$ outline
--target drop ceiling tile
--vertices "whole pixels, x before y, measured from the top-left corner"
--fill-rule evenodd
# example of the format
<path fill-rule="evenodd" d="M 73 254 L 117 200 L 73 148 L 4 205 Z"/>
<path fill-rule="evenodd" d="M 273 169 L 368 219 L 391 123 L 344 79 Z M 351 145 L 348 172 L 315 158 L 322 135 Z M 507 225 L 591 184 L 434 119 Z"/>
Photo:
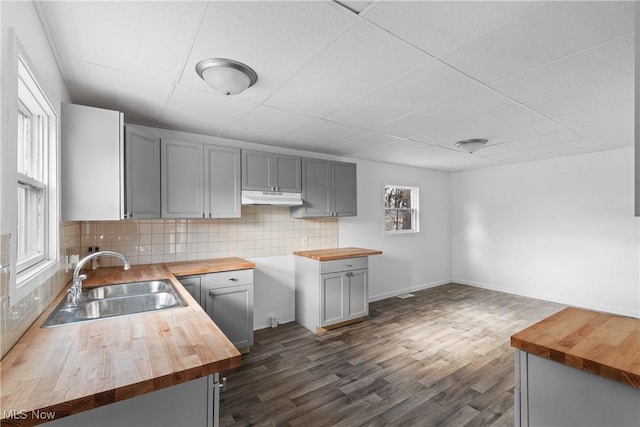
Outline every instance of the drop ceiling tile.
<path fill-rule="evenodd" d="M 538 2 L 463 1 L 457 2 L 435 1 L 383 1 L 376 4 L 363 14 L 365 18 L 434 56 L 440 56 L 479 37 L 493 30 L 542 4 Z"/>
<path fill-rule="evenodd" d="M 326 146 L 325 152 L 329 154 L 340 155 L 346 155 L 358 152 L 375 149 L 401 140 L 397 138 L 368 131 L 362 131 L 352 135 L 351 135 L 333 144 Z"/>
<path fill-rule="evenodd" d="M 445 102 L 411 114 L 379 126 L 375 126 L 374 130 L 389 135 L 407 138 L 431 132 L 436 133 L 453 128 L 464 127 L 466 123 L 474 123 L 478 116 L 509 108 L 517 105 L 510 100 L 486 87 L 481 87 L 466 94 Z"/>
<path fill-rule="evenodd" d="M 604 123 L 611 121 L 615 121 L 622 118 L 626 118 L 632 121 L 634 113 L 634 99 L 611 104 L 607 104 L 588 109 L 559 116 L 553 118 L 553 120 L 571 129 L 584 126 L 587 126 L 591 124 Z"/>
<path fill-rule="evenodd" d="M 443 57 L 444 61 L 486 83 L 491 83 L 551 62 L 630 33 L 634 32 L 634 2 L 611 2 L 549 2 L 543 7 L 534 10 L 502 27 L 483 36 Z"/>
<path fill-rule="evenodd" d="M 55 47 L 61 57 L 83 61 L 167 82 L 173 82 L 179 77 L 196 29 L 206 6 L 205 2 L 183 2 L 179 1 L 147 2 L 106 1 L 100 2 L 87 1 L 79 2 L 45 1 L 40 3 L 48 26 L 55 41 Z M 111 81 L 114 86 L 118 86 L 118 81 Z"/>
<path fill-rule="evenodd" d="M 209 3 L 201 27 L 188 60 L 186 70 L 179 84 L 195 89 L 210 90 L 206 84 L 195 72 L 195 66 L 199 61 L 209 58 L 229 58 L 245 63 L 256 71 L 258 79 L 255 85 L 235 98 L 257 102 L 266 99 L 300 68 L 309 61 L 347 29 L 355 20 L 356 16 L 326 2 L 302 2 L 214 1 Z"/>
<path fill-rule="evenodd" d="M 154 126 L 164 107 L 173 89 L 172 84 L 164 84 L 155 80 L 109 68 L 69 59 L 63 59 L 63 66 L 65 70 L 67 86 L 72 102 L 79 104 L 120 111 L 124 113 L 126 122 L 150 126 Z M 105 85 L 105 82 L 118 82 L 118 85 Z"/>
<path fill-rule="evenodd" d="M 575 140 L 561 143 L 545 145 L 529 149 L 506 152 L 494 154 L 486 157 L 493 159 L 509 163 L 526 162 L 558 157 L 574 155 L 598 151 L 602 151 L 599 147 L 583 140 Z"/>
<path fill-rule="evenodd" d="M 354 13 L 359 14 L 369 6 L 373 1 L 361 0 L 335 0 L 337 3 L 342 5 Z"/>
<path fill-rule="evenodd" d="M 610 122 L 592 124 L 574 129 L 574 131 L 578 134 L 606 149 L 613 149 L 627 147 L 632 147 L 634 144 L 634 121 L 633 117 L 626 117 L 626 118 Z"/>
<path fill-rule="evenodd" d="M 418 156 L 414 156 L 407 164 L 410 166 L 420 167 L 447 172 L 455 172 L 465 170 L 495 166 L 502 164 L 500 161 L 479 156 L 472 154 L 452 152 L 451 153 L 440 157 Z"/>
<path fill-rule="evenodd" d="M 476 153 L 482 156 L 490 156 L 494 154 L 525 150 L 551 144 L 561 143 L 583 139 L 576 134 L 569 131 L 563 130 L 558 132 L 516 140 L 507 140 L 507 142 L 492 143 L 492 141 Z"/>
<path fill-rule="evenodd" d="M 522 103 L 527 103 L 563 93 L 567 91 L 630 74 L 634 72 L 634 36 L 626 36 L 580 53 L 509 78 L 493 84 L 491 86 Z"/>
<path fill-rule="evenodd" d="M 244 116 L 230 128 L 226 130 L 222 136 L 233 139 L 253 142 L 257 143 L 268 144 L 300 129 L 308 125 L 317 119 L 273 108 L 260 105 Z"/>
<path fill-rule="evenodd" d="M 430 57 L 394 37 L 383 30 L 365 22 L 358 21 L 324 51 L 315 58 L 265 102 L 267 105 L 318 117 L 322 117 L 361 97 L 404 74 L 430 61 Z"/>
<path fill-rule="evenodd" d="M 392 163 L 406 163 L 407 159 L 419 156 L 429 156 L 436 157 L 446 155 L 448 150 L 412 141 L 402 140 L 393 143 L 351 154 L 351 157 L 368 160 Z"/>
<path fill-rule="evenodd" d="M 586 109 L 591 109 L 603 105 L 610 104 L 634 98 L 634 74 L 628 74 L 626 75 L 583 87 L 566 92 L 538 101 L 526 105 L 548 117 L 553 117 L 576 112 Z"/>
<path fill-rule="evenodd" d="M 387 122 L 416 111 L 443 102 L 479 88 L 480 84 L 455 70 L 439 62 L 432 62 L 394 81 L 366 96 L 327 116 L 330 120 L 358 127 L 368 127 Z"/>
<path fill-rule="evenodd" d="M 312 148 L 316 151 L 323 152 L 323 148 L 327 146 L 359 131 L 359 129 L 354 128 L 340 124 L 320 119 L 313 122 L 307 126 L 284 137 L 273 143 L 273 145 L 303 150 L 308 148 Z"/>
<path fill-rule="evenodd" d="M 235 123 L 243 116 L 253 109 L 254 105 L 234 98 L 214 93 L 210 91 L 202 91 L 185 88 L 177 87 L 171 97 L 159 123 L 158 127 L 214 136 L 220 136 L 224 131 Z"/>

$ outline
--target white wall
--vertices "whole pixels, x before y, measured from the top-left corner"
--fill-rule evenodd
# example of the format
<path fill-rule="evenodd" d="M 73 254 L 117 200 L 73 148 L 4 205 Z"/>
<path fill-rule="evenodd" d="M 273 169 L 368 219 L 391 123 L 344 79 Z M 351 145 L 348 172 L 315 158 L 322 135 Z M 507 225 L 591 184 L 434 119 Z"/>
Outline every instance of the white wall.
<path fill-rule="evenodd" d="M 262 329 L 271 326 L 270 320 L 272 316 L 278 317 L 281 323 L 287 323 L 295 320 L 295 269 L 294 254 L 284 256 L 277 256 L 250 258 L 249 261 L 255 263 L 254 276 L 254 330 Z"/>
<path fill-rule="evenodd" d="M 369 257 L 369 296 L 372 301 L 450 282 L 450 174 L 423 169 L 366 161 L 357 161 L 358 209 L 358 217 L 339 219 L 339 247 L 353 246 L 383 250 L 383 255 Z M 383 237 L 383 189 L 385 184 L 415 186 L 419 187 L 420 208 L 420 233 L 416 235 L 408 235 L 387 237 Z"/>
<path fill-rule="evenodd" d="M 637 218 L 633 217 L 633 152 L 631 148 L 457 173 L 451 175 L 452 277 L 456 282 L 598 310 L 640 317 L 640 236 Z"/>

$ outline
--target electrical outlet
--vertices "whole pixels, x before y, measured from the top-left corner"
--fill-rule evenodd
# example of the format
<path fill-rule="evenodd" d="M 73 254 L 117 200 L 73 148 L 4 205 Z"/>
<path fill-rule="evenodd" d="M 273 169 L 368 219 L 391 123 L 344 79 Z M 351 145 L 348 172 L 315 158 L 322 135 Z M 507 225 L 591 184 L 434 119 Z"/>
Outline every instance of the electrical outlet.
<path fill-rule="evenodd" d="M 303 237 L 302 238 L 302 243 L 301 241 L 302 247 L 308 247 L 308 238 L 309 237 L 305 236 Z"/>
<path fill-rule="evenodd" d="M 272 315 L 271 318 L 271 326 L 272 328 L 276 328 L 279 324 L 279 317 Z"/>

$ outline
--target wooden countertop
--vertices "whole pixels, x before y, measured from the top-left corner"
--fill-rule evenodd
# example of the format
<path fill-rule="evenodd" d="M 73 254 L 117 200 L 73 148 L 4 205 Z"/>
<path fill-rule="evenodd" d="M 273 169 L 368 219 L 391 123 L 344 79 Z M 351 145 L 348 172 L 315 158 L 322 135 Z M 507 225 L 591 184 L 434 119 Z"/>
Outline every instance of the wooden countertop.
<path fill-rule="evenodd" d="M 312 259 L 319 261 L 325 261 L 351 258 L 383 254 L 382 251 L 352 247 L 348 247 L 346 248 L 341 248 L 317 250 L 299 251 L 294 252 L 295 255 Z"/>
<path fill-rule="evenodd" d="M 240 258 L 234 257 L 227 258 L 223 258 L 194 261 L 185 261 L 181 262 L 165 263 L 170 272 L 177 277 L 227 271 L 249 269 L 255 268 L 255 264 Z"/>
<path fill-rule="evenodd" d="M 523 351 L 628 385 L 635 388 L 640 388 L 640 319 L 597 312 L 575 308 L 567 308 L 511 336 L 511 345 Z"/>
<path fill-rule="evenodd" d="M 188 306 L 49 328 L 40 327 L 60 301 L 66 297 L 66 287 L 0 362 L 1 378 L 0 402 L 2 425 L 34 425 L 44 421 L 31 418 L 32 411 L 54 411 L 58 418 L 81 412 L 239 366 L 242 356 L 199 305 L 179 283 L 171 271 L 195 274 L 229 270 L 248 268 L 252 264 L 238 258 L 169 264 L 135 265 L 128 271 L 115 267 L 89 271 L 84 284 L 87 288 L 103 284 L 167 278 L 171 280 Z M 11 410 L 24 411 L 30 417 L 25 420 L 4 419 Z"/>

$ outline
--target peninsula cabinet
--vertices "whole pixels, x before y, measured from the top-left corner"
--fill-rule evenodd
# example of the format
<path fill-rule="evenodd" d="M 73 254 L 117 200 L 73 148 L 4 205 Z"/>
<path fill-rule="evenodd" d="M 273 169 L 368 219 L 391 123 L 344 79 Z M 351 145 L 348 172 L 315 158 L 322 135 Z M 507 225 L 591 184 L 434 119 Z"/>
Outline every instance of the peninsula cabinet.
<path fill-rule="evenodd" d="M 318 159 L 302 158 L 302 191 L 303 205 L 290 208 L 291 216 L 296 218 L 317 217 L 330 217 L 357 216 L 357 189 L 356 164 Z"/>
<path fill-rule="evenodd" d="M 118 220 L 124 218 L 124 178 L 123 174 L 124 154 L 124 118 L 122 113 L 115 111 L 73 104 L 63 103 L 61 110 L 61 141 L 60 156 L 61 220 Z"/>
<path fill-rule="evenodd" d="M 363 257 L 325 261 L 318 261 L 302 257 L 296 257 L 296 265 L 295 280 L 296 284 L 295 301 L 296 320 L 312 332 L 317 333 L 328 327 L 344 324 L 351 321 L 359 320 L 368 315 L 368 257 Z"/>
<path fill-rule="evenodd" d="M 135 219 L 161 218 L 160 192 L 160 139 L 140 130 L 126 126 L 125 131 L 125 199 L 124 218 Z"/>
<path fill-rule="evenodd" d="M 241 216 L 240 193 L 240 149 L 182 141 L 162 139 L 161 148 L 162 218 L 236 218 Z"/>
<path fill-rule="evenodd" d="M 242 150 L 242 190 L 267 191 L 292 192 L 301 192 L 301 158 L 293 156 L 265 152 L 248 150 Z"/>

